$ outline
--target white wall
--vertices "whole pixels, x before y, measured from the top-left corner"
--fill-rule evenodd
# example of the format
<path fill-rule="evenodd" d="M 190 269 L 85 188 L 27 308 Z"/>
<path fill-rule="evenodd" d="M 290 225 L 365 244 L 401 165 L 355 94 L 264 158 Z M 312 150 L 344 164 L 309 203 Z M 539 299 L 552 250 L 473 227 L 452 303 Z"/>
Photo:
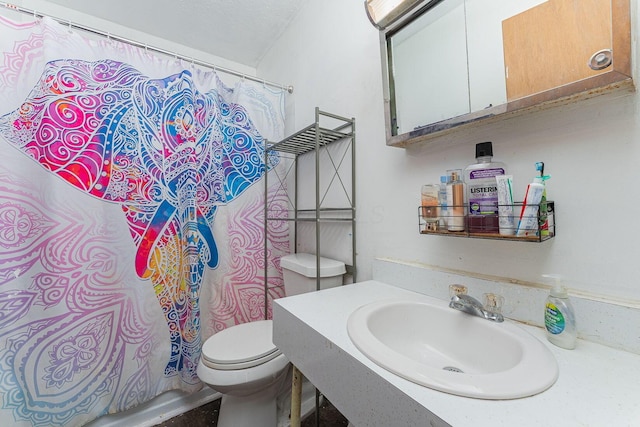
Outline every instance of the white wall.
<path fill-rule="evenodd" d="M 308 0 L 297 17 L 258 67 L 258 76 L 294 85 L 292 128 L 300 128 L 313 122 L 314 107 L 357 119 L 358 254 L 359 280 L 371 279 L 373 258 L 387 257 L 525 282 L 541 283 L 541 274 L 553 272 L 563 275 L 572 292 L 614 300 L 621 299 L 640 307 L 640 203 L 636 172 L 640 163 L 640 99 L 638 94 L 609 96 L 534 113 L 438 138 L 429 143 L 407 149 L 391 148 L 385 145 L 381 71 L 378 31 L 369 23 L 361 0 Z M 446 169 L 461 168 L 474 161 L 475 142 L 493 141 L 495 159 L 506 162 L 514 176 L 517 199 L 522 198 L 526 185 L 534 175 L 534 162 L 543 160 L 552 179 L 547 182 L 549 198 L 556 201 L 558 237 L 541 244 L 427 236 L 418 234 L 417 214 L 420 184 L 435 182 Z"/>

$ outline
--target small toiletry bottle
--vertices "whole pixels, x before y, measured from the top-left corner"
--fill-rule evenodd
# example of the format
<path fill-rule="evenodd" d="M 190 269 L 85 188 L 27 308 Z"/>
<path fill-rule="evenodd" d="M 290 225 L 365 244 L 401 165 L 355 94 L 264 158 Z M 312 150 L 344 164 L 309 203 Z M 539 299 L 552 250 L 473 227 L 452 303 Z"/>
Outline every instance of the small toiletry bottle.
<path fill-rule="evenodd" d="M 430 231 L 436 231 L 438 226 L 438 199 L 439 185 L 431 184 L 422 185 L 421 192 L 421 215 L 425 223 L 425 230 Z"/>
<path fill-rule="evenodd" d="M 542 179 L 542 183 L 544 187 L 540 203 L 539 224 L 540 234 L 543 238 L 550 236 L 549 225 L 549 220 L 546 187 L 546 181 L 551 177 L 544 174 L 544 162 L 536 162 L 536 169 Z"/>
<path fill-rule="evenodd" d="M 542 277 L 554 279 L 555 283 L 545 303 L 544 320 L 547 338 L 552 343 L 562 348 L 569 349 L 574 349 L 576 345 L 577 332 L 574 311 L 570 301 L 565 287 L 561 285 L 559 276 L 550 274 Z"/>
<path fill-rule="evenodd" d="M 468 166 L 464 171 L 464 181 L 466 185 L 466 196 L 468 207 L 468 225 L 470 233 L 499 233 L 498 207 L 498 193 L 495 176 L 506 174 L 506 164 L 492 160 L 493 153 L 491 142 L 476 143 L 476 163 Z"/>
<path fill-rule="evenodd" d="M 496 181 L 498 192 L 499 231 L 500 235 L 515 235 L 516 229 L 514 219 L 514 211 L 512 187 L 512 175 L 496 175 Z"/>
<path fill-rule="evenodd" d="M 447 185 L 447 208 L 449 216 L 448 215 L 447 230 L 450 231 L 465 231 L 465 184 L 460 179 L 461 169 L 449 171 L 450 175 L 450 179 Z"/>
<path fill-rule="evenodd" d="M 448 176 L 444 175 L 440 177 L 440 184 L 438 194 L 439 214 L 438 212 L 439 222 L 439 229 L 446 229 L 447 225 L 448 218 L 447 199 L 447 192 Z"/>

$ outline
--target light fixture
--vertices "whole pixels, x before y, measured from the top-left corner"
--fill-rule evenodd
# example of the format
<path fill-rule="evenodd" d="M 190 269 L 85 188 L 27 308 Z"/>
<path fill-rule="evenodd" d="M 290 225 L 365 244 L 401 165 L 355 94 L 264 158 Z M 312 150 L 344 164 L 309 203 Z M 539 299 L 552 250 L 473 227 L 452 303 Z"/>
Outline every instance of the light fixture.
<path fill-rule="evenodd" d="M 365 7 L 368 16 L 373 25 L 378 29 L 383 30 L 400 18 L 424 0 L 365 0 Z"/>

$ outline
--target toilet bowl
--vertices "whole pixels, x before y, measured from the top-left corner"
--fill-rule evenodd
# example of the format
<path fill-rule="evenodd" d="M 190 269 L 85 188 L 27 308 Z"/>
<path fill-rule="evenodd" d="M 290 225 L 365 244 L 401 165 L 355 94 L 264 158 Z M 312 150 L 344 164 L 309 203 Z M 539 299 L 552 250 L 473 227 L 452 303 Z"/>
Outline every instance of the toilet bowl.
<path fill-rule="evenodd" d="M 291 392 L 290 376 L 291 366 L 288 360 L 272 342 L 272 332 L 273 324 L 271 320 L 262 320 L 233 326 L 215 334 L 204 342 L 197 370 L 200 380 L 223 395 L 217 426 L 222 427 L 277 427 L 279 419 L 288 420 L 288 413 L 279 415 L 277 401 L 278 397 Z M 299 253 L 281 257 L 285 295 L 290 296 L 316 290 L 316 255 Z M 342 285 L 342 277 L 346 270 L 344 263 L 326 258 L 320 257 L 320 289 Z"/>
<path fill-rule="evenodd" d="M 276 419 L 276 398 L 285 386 L 289 362 L 285 356 L 272 344 L 272 320 L 263 320 L 234 326 L 215 334 L 204 343 L 197 369 L 198 376 L 204 382 L 223 395 L 218 423 L 219 427 L 230 426 L 246 427 L 263 425 L 264 420 Z"/>

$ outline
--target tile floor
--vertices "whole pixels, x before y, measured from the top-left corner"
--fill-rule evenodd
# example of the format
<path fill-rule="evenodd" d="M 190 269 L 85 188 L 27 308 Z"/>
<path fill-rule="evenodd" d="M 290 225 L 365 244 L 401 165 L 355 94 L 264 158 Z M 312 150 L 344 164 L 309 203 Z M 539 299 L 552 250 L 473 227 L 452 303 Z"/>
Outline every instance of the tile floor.
<path fill-rule="evenodd" d="M 220 398 L 214 401 L 175 417 L 155 426 L 156 427 L 194 427 L 217 426 L 217 422 L 220 405 Z M 343 427 L 348 425 L 348 421 L 336 409 L 326 398 L 320 408 L 320 412 L 319 427 Z M 302 421 L 301 427 L 316 427 L 316 419 L 315 412 Z"/>

